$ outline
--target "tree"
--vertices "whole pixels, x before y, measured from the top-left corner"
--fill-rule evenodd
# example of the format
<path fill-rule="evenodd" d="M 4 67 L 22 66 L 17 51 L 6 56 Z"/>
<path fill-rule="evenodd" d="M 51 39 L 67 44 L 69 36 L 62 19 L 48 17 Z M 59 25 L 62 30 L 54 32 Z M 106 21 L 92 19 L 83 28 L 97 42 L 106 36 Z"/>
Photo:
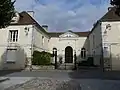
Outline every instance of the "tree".
<path fill-rule="evenodd" d="M 10 24 L 11 20 L 14 15 L 14 3 L 15 1 L 12 2 L 11 0 L 0 0 L 0 28 L 4 28 Z"/>
<path fill-rule="evenodd" d="M 116 9 L 115 13 L 120 16 L 120 0 L 111 0 L 110 3 L 112 5 L 116 7 Z"/>

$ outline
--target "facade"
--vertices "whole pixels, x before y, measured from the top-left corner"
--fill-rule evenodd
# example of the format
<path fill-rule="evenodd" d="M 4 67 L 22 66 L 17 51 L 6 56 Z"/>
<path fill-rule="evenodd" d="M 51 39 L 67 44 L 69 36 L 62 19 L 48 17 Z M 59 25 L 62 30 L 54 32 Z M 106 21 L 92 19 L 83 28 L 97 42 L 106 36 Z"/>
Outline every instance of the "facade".
<path fill-rule="evenodd" d="M 108 12 L 99 20 L 98 21 L 94 26 L 90 34 L 89 33 L 90 47 L 89 52 L 92 56 L 93 54 L 94 60 L 94 64 L 100 65 L 101 64 L 105 65 L 104 66 L 104 69 L 116 70 L 120 70 L 120 49 L 119 51 L 120 45 L 120 18 L 119 16 L 115 14 L 115 8 L 109 8 Z"/>
<path fill-rule="evenodd" d="M 48 26 L 45 25 L 41 26 L 36 22 L 33 16 L 33 12 L 26 12 L 16 13 L 16 15 L 12 20 L 11 25 L 5 28 L 0 30 L 0 36 L 1 40 L 0 45 L 0 57 L 1 55 L 0 62 L 0 70 L 7 69 L 24 69 L 26 64 L 31 66 L 31 60 L 33 52 L 37 50 L 38 51 L 44 51 L 48 52 L 53 53 L 53 49 L 57 49 L 57 61 L 62 60 L 63 63 L 74 63 L 74 54 L 76 53 L 78 62 L 85 60 L 89 57 L 93 57 L 94 59 L 94 65 L 98 65 L 99 66 L 103 65 L 105 69 L 118 70 L 120 70 L 120 49 L 120 35 L 119 37 L 120 31 L 120 17 L 118 16 L 114 13 L 115 9 L 116 8 L 112 8 L 99 20 L 94 25 L 91 31 L 83 32 L 74 32 L 70 30 L 69 30 L 65 32 L 48 32 Z M 55 62 L 54 58 L 53 60 L 53 64 Z"/>
<path fill-rule="evenodd" d="M 87 53 L 87 45 L 83 45 L 86 40 L 89 33 L 90 32 L 74 32 L 70 31 L 64 32 L 57 32 L 57 34 L 53 32 L 48 32 L 47 29 L 48 28 L 46 25 L 40 26 L 35 20 L 33 16 L 33 12 L 21 12 L 20 14 L 16 13 L 16 15 L 12 20 L 11 25 L 10 25 L 7 27 L 0 30 L 0 34 L 1 39 L 0 46 L 0 56 L 1 54 L 0 63 L 0 69 L 4 70 L 5 69 L 24 69 L 27 62 L 27 65 L 31 65 L 31 60 L 33 52 L 36 51 L 36 50 L 41 52 L 42 51 L 53 53 L 53 48 L 55 48 L 57 49 L 58 57 L 58 62 L 60 57 L 61 59 L 62 57 L 63 62 L 70 63 L 74 63 L 74 58 L 73 56 L 76 51 L 76 53 L 80 58 L 81 48 L 83 48 L 84 47 Z M 67 51 L 69 51 L 71 52 L 67 54 Z M 67 57 L 69 57 L 71 58 L 67 58 Z M 53 62 L 54 64 L 54 59 Z M 70 53 L 70 56 L 69 55 Z M 66 60 L 65 58 L 66 57 Z"/>
<path fill-rule="evenodd" d="M 88 36 L 89 32 L 73 32 L 69 30 L 70 31 L 64 32 L 60 32 L 56 34 L 57 33 L 49 33 L 49 34 L 51 37 L 49 43 L 49 49 L 52 54 L 53 48 L 56 48 L 57 50 L 58 60 L 57 58 L 58 62 L 62 57 L 62 61 L 65 63 L 74 63 L 74 55 L 76 52 L 77 57 L 77 61 L 84 60 L 87 58 L 87 55 L 86 56 L 85 58 L 81 58 L 81 52 L 82 48 L 86 49 L 84 50 L 86 53 L 86 55 L 88 51 L 88 47 L 86 43 L 85 45 L 85 43 L 87 39 L 87 34 Z"/>

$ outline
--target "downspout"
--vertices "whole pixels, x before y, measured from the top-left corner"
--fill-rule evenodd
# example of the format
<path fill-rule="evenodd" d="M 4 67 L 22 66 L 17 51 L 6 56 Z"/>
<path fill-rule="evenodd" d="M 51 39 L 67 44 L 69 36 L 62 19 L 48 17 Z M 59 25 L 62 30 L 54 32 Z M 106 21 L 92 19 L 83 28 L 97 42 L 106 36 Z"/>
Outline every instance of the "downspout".
<path fill-rule="evenodd" d="M 33 49 L 34 41 L 33 43 L 34 35 L 34 23 L 32 26 L 32 33 L 31 46 L 31 61 L 30 72 L 32 69 L 32 65 L 33 53 Z"/>

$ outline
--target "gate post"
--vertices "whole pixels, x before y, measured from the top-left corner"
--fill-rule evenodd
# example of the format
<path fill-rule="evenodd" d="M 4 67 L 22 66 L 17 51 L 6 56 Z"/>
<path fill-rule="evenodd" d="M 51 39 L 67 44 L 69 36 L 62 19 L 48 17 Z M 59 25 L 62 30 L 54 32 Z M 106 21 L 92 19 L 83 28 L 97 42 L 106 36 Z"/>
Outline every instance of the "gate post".
<path fill-rule="evenodd" d="M 57 49 L 55 47 L 53 50 L 53 55 L 55 59 L 55 69 L 57 69 Z"/>
<path fill-rule="evenodd" d="M 74 58 L 74 67 L 75 71 L 77 68 L 77 64 L 76 60 L 77 58 L 76 57 L 76 53 L 75 51 Z"/>

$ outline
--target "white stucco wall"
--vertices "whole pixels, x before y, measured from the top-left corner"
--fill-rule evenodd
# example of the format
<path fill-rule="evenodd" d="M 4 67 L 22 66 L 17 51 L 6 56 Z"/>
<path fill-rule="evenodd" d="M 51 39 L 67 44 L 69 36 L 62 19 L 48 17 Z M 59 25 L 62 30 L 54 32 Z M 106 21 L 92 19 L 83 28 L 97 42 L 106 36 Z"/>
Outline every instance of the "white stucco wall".
<path fill-rule="evenodd" d="M 94 30 L 90 33 L 89 38 L 89 55 L 94 57 L 94 64 L 96 65 L 100 65 L 100 61 L 102 53 L 102 47 L 101 49 L 102 45 L 102 41 L 101 30 L 101 25 L 99 22 L 96 27 L 95 25 L 95 28 L 92 29 Z"/>
<path fill-rule="evenodd" d="M 1 37 L 0 46 L 0 58 L 1 56 L 0 60 L 1 64 L 0 65 L 1 68 L 0 69 L 6 68 L 9 67 L 9 69 L 13 69 L 14 66 L 14 69 L 19 69 L 23 68 L 25 63 L 23 63 L 27 57 L 31 57 L 31 48 L 30 50 L 31 46 L 31 41 L 32 29 L 32 25 L 15 25 L 13 26 L 9 26 L 6 28 L 0 30 L 0 39 Z M 18 30 L 18 41 L 14 43 L 18 45 L 18 47 L 16 53 L 19 55 L 16 55 L 16 58 L 15 63 L 7 63 L 6 60 L 6 53 L 8 46 L 9 45 L 10 45 L 8 41 L 9 39 L 9 30 Z M 25 27 L 29 28 L 29 31 L 27 37 L 25 34 Z"/>
<path fill-rule="evenodd" d="M 80 60 L 81 47 L 82 49 L 84 47 L 84 43 L 85 43 L 87 37 L 83 37 L 73 38 L 66 38 L 52 37 L 49 42 L 49 49 L 52 54 L 52 52 L 54 47 L 57 48 L 57 54 L 59 59 L 59 56 L 62 56 L 63 58 L 63 63 L 65 60 L 65 49 L 67 46 L 71 46 L 73 49 L 73 56 L 75 51 L 76 51 L 76 54 L 78 58 L 76 59 Z M 86 46 L 88 45 L 85 45 L 85 48 L 88 48 Z M 73 59 L 74 61 L 74 56 Z"/>
<path fill-rule="evenodd" d="M 103 48 L 106 47 L 108 48 L 107 52 L 108 52 L 109 63 L 111 66 L 113 70 L 120 70 L 120 22 L 116 21 L 118 22 L 113 21 L 115 22 L 102 22 L 102 31 L 103 41 L 104 45 L 103 43 Z M 106 25 L 108 25 L 109 23 L 111 27 L 109 31 L 107 28 L 106 38 L 103 36 L 104 32 L 106 29 Z"/>
<path fill-rule="evenodd" d="M 41 52 L 41 51 L 45 51 L 48 52 L 49 51 L 48 46 L 49 40 L 49 36 L 45 33 L 41 31 L 43 30 L 38 29 L 35 25 L 34 28 L 34 32 L 33 33 L 34 39 L 33 43 L 34 43 L 33 47 L 34 45 L 34 50 L 37 50 Z M 42 35 L 44 37 L 44 41 L 43 42 Z"/>

